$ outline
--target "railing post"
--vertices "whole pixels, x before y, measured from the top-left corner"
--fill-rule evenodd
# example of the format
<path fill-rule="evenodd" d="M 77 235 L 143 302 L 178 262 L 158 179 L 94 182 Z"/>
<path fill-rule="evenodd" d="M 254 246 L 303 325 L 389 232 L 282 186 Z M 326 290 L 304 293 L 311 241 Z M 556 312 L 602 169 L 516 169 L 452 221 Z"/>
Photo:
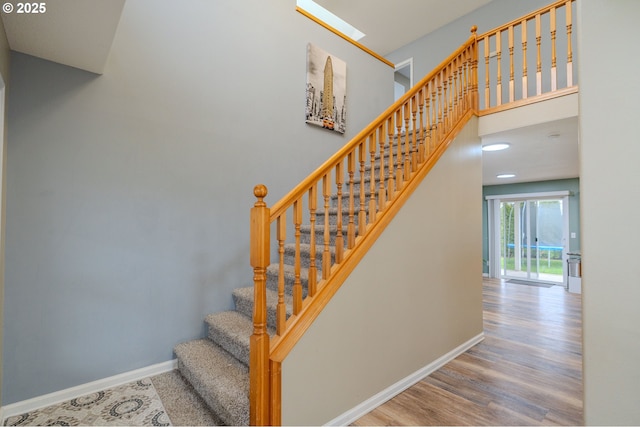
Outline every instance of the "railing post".
<path fill-rule="evenodd" d="M 477 70 L 478 66 L 478 53 L 477 30 L 477 26 L 473 25 L 471 29 L 471 32 L 474 39 L 473 43 L 472 52 L 472 56 L 471 97 L 471 106 L 476 112 L 479 110 L 478 83 L 478 74 Z M 486 39 L 484 43 L 487 43 Z"/>
<path fill-rule="evenodd" d="M 253 321 L 253 334 L 250 339 L 250 425 L 267 425 L 271 422 L 269 416 L 270 388 L 270 371 L 269 360 L 270 340 L 267 330 L 266 287 L 266 269 L 270 261 L 270 211 L 263 199 L 267 194 L 267 188 L 263 185 L 257 185 L 254 189 L 254 195 L 258 199 L 251 210 L 250 219 L 251 224 L 250 231 L 250 262 L 254 272 L 254 298 Z"/>

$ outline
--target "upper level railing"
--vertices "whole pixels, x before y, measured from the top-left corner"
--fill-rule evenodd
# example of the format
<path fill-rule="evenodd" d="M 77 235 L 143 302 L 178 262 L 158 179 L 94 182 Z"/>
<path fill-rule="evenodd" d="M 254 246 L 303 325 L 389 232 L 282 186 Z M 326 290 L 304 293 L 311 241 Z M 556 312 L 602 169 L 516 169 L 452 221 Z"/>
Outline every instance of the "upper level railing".
<path fill-rule="evenodd" d="M 479 68 L 478 72 L 479 82 L 480 113 L 485 114 L 543 99 L 549 94 L 570 93 L 576 90 L 577 76 L 573 66 L 574 60 L 573 46 L 575 42 L 575 34 L 573 30 L 574 0 L 561 0 L 478 36 Z"/>
<path fill-rule="evenodd" d="M 572 0 L 559 2 L 477 37 L 475 26 L 469 40 L 465 43 L 312 174 L 270 208 L 264 202 L 268 189 L 263 185 L 256 186 L 254 191 L 257 201 L 251 211 L 251 264 L 254 270 L 254 328 L 250 343 L 250 420 L 252 425 L 280 425 L 281 365 L 286 357 L 347 277 L 465 124 L 478 110 L 479 98 L 487 113 L 575 90 L 572 49 Z M 269 336 L 267 293 L 267 271 L 277 272 L 277 302 L 275 316 L 275 335 Z M 566 24 L 567 61 L 562 61 L 566 78 L 558 79 L 557 39 L 556 22 L 560 14 Z M 482 75 L 478 76 L 478 48 L 484 53 Z M 536 41 L 535 49 L 526 49 L 531 27 Z M 544 22 L 549 26 L 549 48 L 543 42 Z M 287 273 L 292 277 L 291 298 L 285 291 Z M 535 79 L 529 80 L 530 63 L 536 64 Z M 503 62 L 503 39 L 507 41 L 507 60 Z M 483 90 L 478 93 L 478 81 L 484 82 Z M 516 51 L 516 37 L 522 48 Z"/>

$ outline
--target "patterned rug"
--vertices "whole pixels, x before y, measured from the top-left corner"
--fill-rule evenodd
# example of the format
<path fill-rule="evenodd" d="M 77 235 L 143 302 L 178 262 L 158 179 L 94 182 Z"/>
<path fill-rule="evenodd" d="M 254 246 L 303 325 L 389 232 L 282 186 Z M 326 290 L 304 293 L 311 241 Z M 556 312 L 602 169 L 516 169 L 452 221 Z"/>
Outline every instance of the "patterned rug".
<path fill-rule="evenodd" d="M 171 422 L 150 379 L 146 379 L 94 393 L 27 413 L 7 418 L 4 425 L 11 426 L 142 426 L 171 426 Z"/>

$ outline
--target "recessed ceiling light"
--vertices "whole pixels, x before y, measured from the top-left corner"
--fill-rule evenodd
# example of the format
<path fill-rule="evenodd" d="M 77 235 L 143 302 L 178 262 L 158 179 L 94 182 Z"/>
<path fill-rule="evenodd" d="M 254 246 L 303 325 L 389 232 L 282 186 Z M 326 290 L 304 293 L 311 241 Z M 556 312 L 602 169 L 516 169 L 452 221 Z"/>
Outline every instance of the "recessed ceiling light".
<path fill-rule="evenodd" d="M 502 179 L 511 178 L 515 177 L 516 175 L 512 173 L 506 173 L 504 174 L 500 174 L 496 175 L 496 178 Z"/>
<path fill-rule="evenodd" d="M 506 143 L 496 143 L 492 144 L 489 144 L 482 146 L 482 150 L 485 151 L 498 151 L 506 149 L 510 147 L 510 144 Z"/>

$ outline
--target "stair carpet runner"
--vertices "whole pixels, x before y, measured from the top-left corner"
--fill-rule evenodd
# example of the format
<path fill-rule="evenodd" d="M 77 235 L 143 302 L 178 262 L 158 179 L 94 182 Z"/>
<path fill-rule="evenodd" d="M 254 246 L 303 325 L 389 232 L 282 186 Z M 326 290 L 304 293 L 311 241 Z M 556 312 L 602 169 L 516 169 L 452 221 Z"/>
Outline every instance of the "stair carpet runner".
<path fill-rule="evenodd" d="M 217 417 L 227 425 L 249 425 L 249 344 L 253 329 L 253 314 L 254 290 L 253 285 L 233 290 L 235 310 L 211 314 L 206 317 L 205 321 L 208 327 L 208 337 L 178 344 L 174 349 L 177 358 L 179 371 L 189 382 Z M 277 262 L 267 267 L 267 314 L 268 332 L 271 336 L 275 335 L 276 314 L 279 267 Z M 287 306 L 287 318 L 291 315 L 292 299 L 292 289 L 295 277 L 294 269 L 295 243 L 286 243 L 284 259 L 285 269 L 285 302 Z M 300 243 L 301 280 L 304 297 L 306 295 L 310 262 L 310 225 L 302 225 Z M 324 209 L 319 209 L 316 213 L 316 266 L 318 270 L 318 283 L 321 275 L 322 255 L 324 248 Z M 331 230 L 330 250 L 333 265 L 334 260 L 337 217 L 337 195 L 332 195 L 332 207 L 328 211 Z M 343 234 L 346 246 L 349 199 L 348 184 L 344 184 L 343 203 Z M 354 219 L 357 231 L 361 178 L 354 178 L 354 202 L 355 212 Z M 365 204 L 367 211 L 370 192 L 370 166 L 367 164 L 365 172 Z M 385 174 L 388 178 L 388 147 L 386 147 Z M 375 161 L 376 176 L 379 176 L 379 153 Z M 398 151 L 394 147 L 394 161 Z"/>

